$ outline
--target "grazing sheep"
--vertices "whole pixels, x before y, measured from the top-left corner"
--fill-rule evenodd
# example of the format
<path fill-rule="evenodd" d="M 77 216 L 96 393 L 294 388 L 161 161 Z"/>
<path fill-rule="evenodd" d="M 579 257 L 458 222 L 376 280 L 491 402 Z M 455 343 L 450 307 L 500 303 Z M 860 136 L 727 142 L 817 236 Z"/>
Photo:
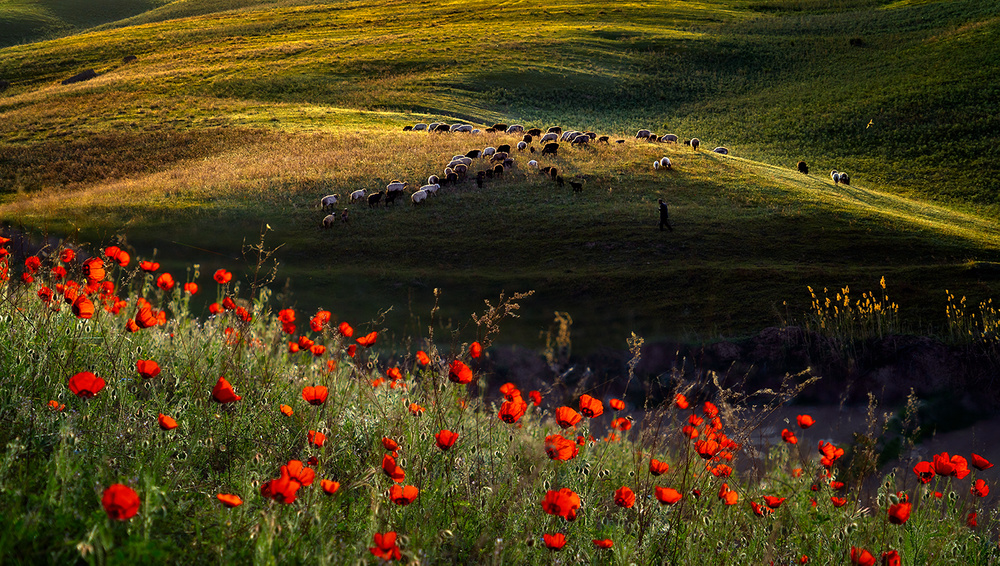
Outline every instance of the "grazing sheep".
<path fill-rule="evenodd" d="M 491 127 L 492 128 L 488 128 L 484 131 L 487 133 L 494 133 L 497 131 L 496 129 Z"/>
<path fill-rule="evenodd" d="M 439 179 L 437 175 L 430 175 L 427 180 L 427 184 L 435 184 L 439 183 Z"/>
<path fill-rule="evenodd" d="M 580 134 L 573 138 L 571 142 L 571 146 L 576 145 L 583 145 L 588 144 L 591 140 L 591 138 L 585 134 Z"/>
<path fill-rule="evenodd" d="M 690 146 L 690 139 L 685 139 L 684 144 L 685 145 Z"/>
<path fill-rule="evenodd" d="M 451 132 L 464 132 L 468 133 L 472 131 L 472 125 L 457 124 L 453 124 L 450 129 Z"/>
<path fill-rule="evenodd" d="M 526 143 L 532 143 L 534 138 L 531 134 L 526 134 L 522 137 L 522 141 Z"/>
<path fill-rule="evenodd" d="M 660 160 L 654 160 L 653 165 L 654 170 L 658 170 L 661 166 Z"/>
<path fill-rule="evenodd" d="M 574 192 L 582 192 L 583 183 L 581 182 L 576 182 L 571 180 L 569 182 Z"/>
<path fill-rule="evenodd" d="M 646 139 L 647 142 L 651 143 L 655 143 L 659 142 L 659 138 L 658 137 L 655 133 L 651 133 Z"/>
<path fill-rule="evenodd" d="M 541 152 L 542 155 L 548 155 L 546 154 L 556 155 L 559 147 L 559 143 L 553 142 L 551 143 L 546 143 Z"/>
<path fill-rule="evenodd" d="M 539 174 L 549 176 L 555 178 L 558 172 L 556 167 L 552 166 L 547 166 L 540 169 Z"/>
<path fill-rule="evenodd" d="M 571 141 L 581 134 L 581 132 L 575 131 L 567 131 L 560 137 L 560 141 Z"/>
<path fill-rule="evenodd" d="M 427 191 L 422 190 L 418 190 L 411 195 L 411 201 L 413 205 L 417 205 L 419 203 L 423 202 L 427 199 L 428 195 Z"/>
<path fill-rule="evenodd" d="M 564 186 L 564 180 L 562 176 L 556 175 L 555 179 L 557 184 L 560 188 Z"/>
<path fill-rule="evenodd" d="M 638 139 L 647 139 L 651 134 L 650 130 L 646 129 L 640 129 L 635 136 Z"/>
<path fill-rule="evenodd" d="M 441 125 L 438 123 L 431 123 L 428 127 L 428 131 L 435 131 L 438 125 Z"/>
<path fill-rule="evenodd" d="M 444 176 L 446 177 L 454 173 L 454 171 L 452 168 L 448 167 L 446 167 L 443 172 Z"/>
<path fill-rule="evenodd" d="M 465 157 L 472 159 L 481 157 L 483 151 L 479 150 L 472 150 L 465 154 Z"/>
<path fill-rule="evenodd" d="M 524 151 L 527 147 L 527 143 L 524 141 L 519 141 L 516 146 L 518 151 Z"/>
<path fill-rule="evenodd" d="M 433 130 L 436 132 L 449 132 L 451 127 L 447 124 L 440 124 Z"/>
<path fill-rule="evenodd" d="M 453 173 L 449 173 L 446 177 L 446 183 L 453 185 L 457 184 L 458 180 L 458 177 L 456 173 L 452 172 Z"/>
<path fill-rule="evenodd" d="M 538 168 L 539 166 L 538 162 L 535 160 L 531 160 L 526 164 L 530 167 Z"/>
<path fill-rule="evenodd" d="M 497 153 L 507 153 L 509 154 L 511 150 L 511 146 L 508 144 L 504 144 L 497 146 Z"/>
<path fill-rule="evenodd" d="M 479 129 L 473 129 L 471 132 L 471 134 L 476 135 L 481 133 L 481 130 Z"/>
<path fill-rule="evenodd" d="M 480 171 L 480 175 L 477 175 L 476 180 L 476 182 L 477 188 L 481 189 L 483 188 L 485 173 L 486 172 Z"/>
<path fill-rule="evenodd" d="M 563 131 L 561 127 L 557 126 L 553 126 L 549 128 L 548 127 L 547 133 L 554 133 L 558 135 L 562 133 Z"/>
<path fill-rule="evenodd" d="M 428 184 L 423 186 L 418 190 L 426 192 L 429 195 L 435 195 L 439 189 L 440 185 L 436 183 L 434 184 Z"/>
<path fill-rule="evenodd" d="M 526 134 L 532 136 L 537 137 L 542 135 L 542 130 L 538 128 L 534 128 L 527 130 Z"/>
<path fill-rule="evenodd" d="M 334 208 L 338 201 L 338 195 L 334 194 L 329 195 L 325 196 L 321 199 L 321 208 L 325 210 Z"/>
<path fill-rule="evenodd" d="M 493 171 L 494 170 L 490 169 L 482 172 L 485 178 L 492 179 L 493 177 Z M 477 181 L 477 184 L 478 186 L 478 182 Z M 478 177 L 477 180 L 478 181 Z"/>
<path fill-rule="evenodd" d="M 386 186 L 386 192 L 391 193 L 395 192 L 402 191 L 409 185 L 405 182 L 401 182 L 397 180 L 394 180 Z"/>
<path fill-rule="evenodd" d="M 672 167 L 672 163 L 670 159 L 668 157 L 664 156 L 659 160 L 660 166 L 666 169 L 671 169 Z"/>
<path fill-rule="evenodd" d="M 387 192 L 385 196 L 385 205 L 387 206 L 395 203 L 395 201 L 399 196 L 403 194 L 403 191 L 399 190 L 400 191 L 395 191 Z"/>
<path fill-rule="evenodd" d="M 701 141 L 697 138 L 693 138 L 690 140 L 690 144 L 693 150 L 697 151 L 699 147 Z"/>
<path fill-rule="evenodd" d="M 323 218 L 322 223 L 322 228 L 330 228 L 335 224 L 336 220 L 336 215 L 330 214 Z"/>
<path fill-rule="evenodd" d="M 668 206 L 662 199 L 658 199 L 660 218 L 659 228 L 662 232 L 665 226 L 670 232 L 674 231 L 669 221 L 669 217 Z"/>
<path fill-rule="evenodd" d="M 407 125 L 403 127 L 403 131 L 410 131 L 414 128 L 410 125 Z"/>
<path fill-rule="evenodd" d="M 831 174 L 831 177 L 835 183 L 836 184 L 834 185 L 839 184 L 840 179 L 840 175 L 838 171 L 834 170 L 832 170 L 830 176 Z"/>
<path fill-rule="evenodd" d="M 496 164 L 493 168 L 493 173 L 494 177 L 502 177 L 502 176 L 504 172 L 504 166 L 501 164 Z"/>
<path fill-rule="evenodd" d="M 497 149 L 491 146 L 490 147 L 486 147 L 482 152 L 482 157 L 485 157 L 490 156 L 496 153 Z"/>
<path fill-rule="evenodd" d="M 380 202 L 385 194 L 384 190 L 379 192 L 371 194 L 367 198 L 368 204 L 370 208 L 375 208 Z"/>
<path fill-rule="evenodd" d="M 350 199 L 351 203 L 363 200 L 365 197 L 365 193 L 364 189 L 360 189 L 353 191 L 350 195 Z"/>
<path fill-rule="evenodd" d="M 347 207 L 342 212 L 340 218 L 343 223 L 347 223 L 349 214 Z"/>
<path fill-rule="evenodd" d="M 507 124 L 497 123 L 492 126 L 492 128 L 496 131 L 506 131 L 508 127 L 508 125 Z"/>
<path fill-rule="evenodd" d="M 524 126 L 515 124 L 510 126 L 506 129 L 506 133 L 508 134 L 523 133 L 524 131 Z"/>
<path fill-rule="evenodd" d="M 425 131 L 428 129 L 428 125 L 423 123 L 418 123 L 413 126 L 413 131 Z"/>
<path fill-rule="evenodd" d="M 841 172 L 840 175 L 840 183 L 846 185 L 850 185 L 850 180 L 849 175 L 845 172 Z"/>
<path fill-rule="evenodd" d="M 804 174 L 808 175 L 809 169 L 807 163 L 804 161 L 800 161 L 797 163 L 797 167 L 798 171 Z"/>
<path fill-rule="evenodd" d="M 552 133 L 547 133 L 539 139 L 540 143 L 544 144 L 548 142 L 553 142 L 558 140 L 560 134 Z"/>
<path fill-rule="evenodd" d="M 464 156 L 459 156 L 455 158 L 453 158 L 453 159 L 467 166 L 471 166 L 472 162 L 472 158 L 471 158 Z"/>
<path fill-rule="evenodd" d="M 535 153 L 536 151 L 535 147 L 534 146 L 530 146 L 529 148 L 529 152 L 531 153 Z"/>
<path fill-rule="evenodd" d="M 616 142 L 614 143 L 619 144 L 624 144 L 625 142 L 625 140 L 623 139 L 618 139 L 614 141 Z"/>
<path fill-rule="evenodd" d="M 460 177 L 464 177 L 467 173 L 469 167 L 464 164 L 459 163 L 454 168 L 455 173 Z"/>
<path fill-rule="evenodd" d="M 720 146 L 713 149 L 713 152 L 724 155 L 728 155 L 729 154 L 729 150 L 727 148 L 723 147 Z"/>
<path fill-rule="evenodd" d="M 505 169 L 509 169 L 513 167 L 514 165 L 514 160 L 509 157 L 503 161 L 502 164 L 504 165 Z"/>
<path fill-rule="evenodd" d="M 597 138 L 597 134 L 594 132 L 585 132 L 585 136 L 586 135 L 589 137 L 591 141 L 595 140 Z"/>
<path fill-rule="evenodd" d="M 600 143 L 609 144 L 609 136 L 605 135 L 606 136 L 601 136 L 597 139 L 597 143 Z"/>
<path fill-rule="evenodd" d="M 666 134 L 661 136 L 659 141 L 666 143 L 670 142 L 671 143 L 676 143 L 679 139 L 677 135 L 673 134 Z"/>
<path fill-rule="evenodd" d="M 501 152 L 499 151 L 493 155 L 490 160 L 490 164 L 491 163 L 501 162 L 505 160 L 510 156 L 507 152 Z"/>

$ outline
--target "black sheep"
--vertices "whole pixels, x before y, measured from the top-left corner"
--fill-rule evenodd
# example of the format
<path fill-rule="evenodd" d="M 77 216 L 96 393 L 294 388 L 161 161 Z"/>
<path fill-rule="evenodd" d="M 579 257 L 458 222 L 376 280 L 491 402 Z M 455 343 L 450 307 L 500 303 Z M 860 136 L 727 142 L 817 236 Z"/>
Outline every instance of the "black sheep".
<path fill-rule="evenodd" d="M 556 155 L 560 144 L 553 142 L 546 144 L 543 148 L 541 154 L 544 155 L 549 154 Z"/>
<path fill-rule="evenodd" d="M 541 129 L 537 128 L 533 128 L 525 132 L 528 134 L 526 135 L 535 136 L 540 136 L 543 134 L 542 133 Z"/>
<path fill-rule="evenodd" d="M 403 131 L 412 131 L 413 127 L 410 125 L 408 125 L 403 127 Z"/>
<path fill-rule="evenodd" d="M 481 189 L 483 188 L 484 180 L 484 175 L 481 174 L 476 177 L 476 183 L 477 187 Z M 482 173 L 484 172 L 479 172 Z"/>
<path fill-rule="evenodd" d="M 797 163 L 797 167 L 798 171 L 804 174 L 808 174 L 809 170 L 807 163 L 804 161 L 800 161 Z"/>
<path fill-rule="evenodd" d="M 530 134 L 525 134 L 522 139 L 523 142 L 530 144 L 533 140 L 533 136 Z"/>
<path fill-rule="evenodd" d="M 604 135 L 606 136 L 601 136 L 597 139 L 597 143 L 603 143 L 608 144 L 609 142 L 609 136 Z"/>
<path fill-rule="evenodd" d="M 385 194 L 385 191 L 380 191 L 380 192 L 372 194 L 367 197 L 368 203 L 370 208 L 376 207 L 380 202 Z"/>
<path fill-rule="evenodd" d="M 441 124 L 436 127 L 434 131 L 437 132 L 449 132 L 451 127 L 447 124 Z"/>
<path fill-rule="evenodd" d="M 496 164 L 493 169 L 493 173 L 494 177 L 502 177 L 502 176 L 504 172 L 504 166 L 501 164 Z"/>
<path fill-rule="evenodd" d="M 499 123 L 492 125 L 492 129 L 496 131 L 506 131 L 508 127 L 508 125 L 500 123 Z"/>
<path fill-rule="evenodd" d="M 452 185 L 456 185 L 458 181 L 458 176 L 456 173 L 452 172 L 447 175 L 446 181 L 447 183 Z"/>
<path fill-rule="evenodd" d="M 553 127 L 548 128 L 547 133 L 551 133 L 562 134 L 563 131 L 561 127 L 557 126 L 553 126 Z"/>
<path fill-rule="evenodd" d="M 398 196 L 404 192 L 402 191 L 389 191 L 385 196 L 385 205 L 387 206 L 394 203 Z"/>
<path fill-rule="evenodd" d="M 559 187 L 561 187 L 564 185 L 564 181 L 562 177 L 562 176 L 557 175 L 555 178 L 556 182 Z"/>
<path fill-rule="evenodd" d="M 479 158 L 481 156 L 482 152 L 481 150 L 472 150 L 465 154 L 465 156 L 471 159 Z"/>
<path fill-rule="evenodd" d="M 509 154 L 511 150 L 511 146 L 508 144 L 502 144 L 497 147 L 497 153 L 507 153 Z"/>
<path fill-rule="evenodd" d="M 574 192 L 580 192 L 582 191 L 583 183 L 579 182 L 570 181 L 570 184 Z"/>

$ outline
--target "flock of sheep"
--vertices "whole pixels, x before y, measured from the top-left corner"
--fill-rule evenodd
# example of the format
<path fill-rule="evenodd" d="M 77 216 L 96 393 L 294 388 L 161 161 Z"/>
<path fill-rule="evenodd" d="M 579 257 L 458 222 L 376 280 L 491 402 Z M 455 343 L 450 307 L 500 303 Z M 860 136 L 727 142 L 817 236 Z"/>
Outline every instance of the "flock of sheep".
<path fill-rule="evenodd" d="M 541 156 L 556 155 L 561 143 L 569 143 L 571 147 L 601 144 L 610 144 L 610 137 L 553 126 L 544 132 L 539 128 L 526 129 L 521 125 L 496 124 L 484 130 L 465 124 L 420 123 L 404 127 L 403 131 L 450 132 L 474 134 L 485 133 L 499 133 L 521 137 L 514 145 L 504 144 L 471 150 L 465 154 L 453 156 L 439 175 L 431 173 L 427 181 L 409 195 L 412 204 L 417 205 L 436 195 L 443 186 L 456 185 L 470 178 L 472 169 L 478 169 L 474 176 L 478 188 L 482 188 L 487 180 L 499 178 L 515 167 L 514 152 L 540 153 Z M 392 180 L 382 191 L 368 193 L 363 189 L 354 190 L 349 196 L 350 203 L 367 203 L 370 208 L 394 204 L 411 185 L 407 182 Z M 636 133 L 635 138 L 653 143 L 680 143 L 680 138 L 674 134 L 658 135 L 645 128 Z M 561 187 L 565 181 L 555 166 L 541 167 L 536 159 L 529 159 L 527 166 L 552 179 Z M 335 193 L 321 197 L 320 206 L 326 212 L 330 212 L 340 204 L 340 196 Z M 835 184 L 850 184 L 849 174 L 835 170 L 830 172 Z M 672 161 L 665 156 L 652 163 L 653 170 L 672 169 Z M 322 219 L 322 227 L 329 228 L 336 224 L 338 217 L 337 213 L 329 213 Z M 683 141 L 696 152 L 702 143 L 697 137 Z M 345 207 L 339 215 L 340 222 L 348 222 L 349 210 Z M 569 180 L 574 192 L 582 191 L 583 183 Z M 808 175 L 808 165 L 801 160 L 797 165 L 800 172 Z M 723 155 L 729 155 L 729 149 L 719 146 L 711 151 Z M 616 139 L 615 144 L 623 144 L 625 139 Z M 533 144 L 536 140 L 541 146 L 539 151 Z"/>

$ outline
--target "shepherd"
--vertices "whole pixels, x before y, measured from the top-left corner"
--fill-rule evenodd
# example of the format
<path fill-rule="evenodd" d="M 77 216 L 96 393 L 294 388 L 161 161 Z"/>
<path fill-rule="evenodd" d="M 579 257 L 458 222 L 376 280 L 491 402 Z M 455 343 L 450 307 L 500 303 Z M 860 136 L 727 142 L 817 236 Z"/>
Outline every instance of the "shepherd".
<path fill-rule="evenodd" d="M 659 227 L 662 232 L 665 226 L 669 231 L 673 231 L 672 227 L 669 222 L 668 205 L 662 199 L 658 199 L 660 216 L 660 222 Z"/>

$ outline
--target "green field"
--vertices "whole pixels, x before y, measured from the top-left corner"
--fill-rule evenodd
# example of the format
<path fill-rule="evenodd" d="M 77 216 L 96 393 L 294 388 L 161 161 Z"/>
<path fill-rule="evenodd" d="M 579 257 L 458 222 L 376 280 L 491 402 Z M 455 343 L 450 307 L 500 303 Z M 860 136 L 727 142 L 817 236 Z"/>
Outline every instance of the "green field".
<path fill-rule="evenodd" d="M 583 347 L 619 346 L 628 332 L 693 339 L 750 333 L 764 326 L 795 321 L 809 308 L 806 286 L 874 290 L 884 275 L 909 329 L 935 333 L 944 322 L 944 289 L 979 300 L 996 294 L 998 166 L 992 155 L 998 135 L 996 68 L 1000 7 L 983 0 L 944 2 L 817 1 L 601 3 L 573 0 L 549 6 L 499 1 L 488 10 L 456 3 L 175 2 L 83 34 L 0 49 L 0 77 L 12 83 L 0 98 L 0 216 L 14 226 L 84 242 L 126 241 L 137 253 L 181 265 L 202 247 L 228 263 L 267 229 L 298 303 L 365 318 L 390 305 L 397 321 L 416 321 L 431 310 L 433 288 L 442 288 L 445 317 L 460 320 L 502 290 L 537 290 L 512 338 L 530 344 L 558 310 L 573 314 L 575 337 Z M 318 199 L 325 194 L 378 189 L 394 177 L 419 185 L 457 153 L 515 140 L 512 136 L 403 133 L 403 125 L 437 120 L 489 125 L 496 121 L 589 130 L 628 140 L 625 144 L 582 149 L 565 146 L 551 163 L 586 186 L 579 195 L 528 172 L 528 154 L 517 154 L 515 172 L 479 191 L 469 181 L 422 206 L 380 210 L 354 205 L 349 225 L 321 231 Z M 638 128 L 702 139 L 707 149 L 723 144 L 733 153 L 728 158 L 680 145 L 647 145 L 631 139 Z M 656 228 L 656 198 L 668 200 L 677 230 L 662 235 Z M 58 82 L 89 67 L 100 77 L 65 87 Z M 666 154 L 675 162 L 673 172 L 653 172 L 651 161 Z M 851 187 L 833 186 L 830 169 L 851 172 Z M 810 163 L 809 177 L 793 171 L 799 158 Z"/>

